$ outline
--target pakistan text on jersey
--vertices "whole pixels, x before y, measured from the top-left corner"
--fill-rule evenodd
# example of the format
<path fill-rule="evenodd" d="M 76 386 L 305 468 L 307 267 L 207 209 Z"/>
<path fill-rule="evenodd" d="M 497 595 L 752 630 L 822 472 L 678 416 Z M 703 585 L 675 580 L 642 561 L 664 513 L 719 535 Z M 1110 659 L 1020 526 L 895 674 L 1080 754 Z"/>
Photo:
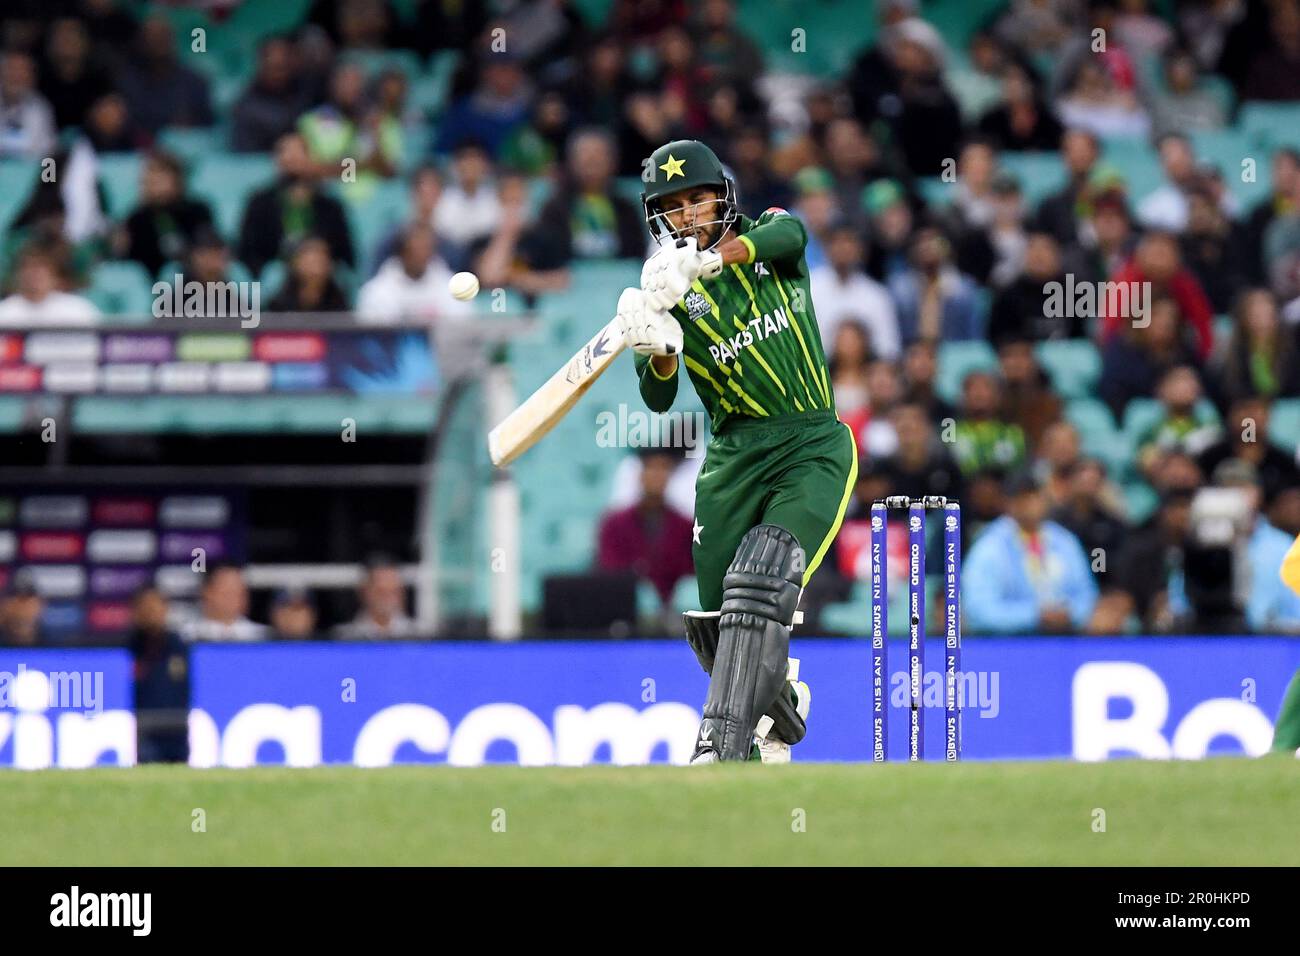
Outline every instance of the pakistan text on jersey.
<path fill-rule="evenodd" d="M 751 320 L 745 330 L 739 332 L 721 342 L 708 346 L 716 365 L 734 361 L 740 351 L 753 345 L 755 341 L 762 341 L 769 336 L 791 328 L 784 309 L 778 309 L 773 313 Z"/>

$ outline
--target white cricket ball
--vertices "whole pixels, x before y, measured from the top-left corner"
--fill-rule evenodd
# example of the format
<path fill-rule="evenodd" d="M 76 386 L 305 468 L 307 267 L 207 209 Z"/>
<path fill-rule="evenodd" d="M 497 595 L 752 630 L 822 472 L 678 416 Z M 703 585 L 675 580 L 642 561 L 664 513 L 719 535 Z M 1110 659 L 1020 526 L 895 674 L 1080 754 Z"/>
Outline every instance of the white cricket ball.
<path fill-rule="evenodd" d="M 480 287 L 478 277 L 471 272 L 463 271 L 453 275 L 449 281 L 449 290 L 454 298 L 464 301 L 471 300 L 478 294 Z"/>

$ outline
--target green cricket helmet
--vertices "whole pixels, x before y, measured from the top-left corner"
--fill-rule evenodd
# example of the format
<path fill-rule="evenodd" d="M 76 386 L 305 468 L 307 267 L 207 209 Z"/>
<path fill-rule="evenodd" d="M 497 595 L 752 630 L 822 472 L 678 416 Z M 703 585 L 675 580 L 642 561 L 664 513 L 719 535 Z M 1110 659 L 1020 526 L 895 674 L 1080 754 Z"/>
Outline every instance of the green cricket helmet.
<path fill-rule="evenodd" d="M 710 247 L 716 244 L 736 220 L 739 214 L 737 192 L 735 182 L 713 151 L 703 143 L 695 140 L 676 140 L 663 145 L 653 152 L 644 170 L 645 187 L 641 195 L 645 219 L 653 237 L 658 241 L 679 236 L 665 214 L 661 201 L 663 197 L 682 190 L 703 186 L 715 186 L 722 196 L 717 202 L 720 217 L 696 222 L 695 227 L 717 224 L 721 226 Z"/>

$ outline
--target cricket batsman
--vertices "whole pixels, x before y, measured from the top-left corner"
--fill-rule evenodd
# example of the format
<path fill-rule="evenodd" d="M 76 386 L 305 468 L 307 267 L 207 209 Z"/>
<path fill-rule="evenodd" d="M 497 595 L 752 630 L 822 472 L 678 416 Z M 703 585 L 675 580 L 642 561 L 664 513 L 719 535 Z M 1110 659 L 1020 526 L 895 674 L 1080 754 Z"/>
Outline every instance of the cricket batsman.
<path fill-rule="evenodd" d="M 1271 751 L 1300 755 L 1300 672 L 1296 673 L 1289 684 L 1275 727 Z M 1284 557 L 1279 573 L 1282 580 L 1294 592 L 1300 595 L 1300 537 L 1297 537 Z"/>
<path fill-rule="evenodd" d="M 811 696 L 788 657 L 790 633 L 803 589 L 825 556 L 841 524 L 856 479 L 857 453 L 852 431 L 837 418 L 809 287 L 804 224 L 781 208 L 768 208 L 754 221 L 739 213 L 735 184 L 711 149 L 699 141 L 678 140 L 659 147 L 650 157 L 642 199 L 648 228 L 662 246 L 643 267 L 641 287 L 623 291 L 617 313 L 627 344 L 634 352 L 640 392 L 651 411 L 669 410 L 683 375 L 688 375 L 711 417 L 712 436 L 696 485 L 693 552 L 702 609 L 684 615 L 687 639 L 711 679 L 692 764 L 760 758 L 765 762 L 789 762 L 791 745 L 802 740 Z"/>

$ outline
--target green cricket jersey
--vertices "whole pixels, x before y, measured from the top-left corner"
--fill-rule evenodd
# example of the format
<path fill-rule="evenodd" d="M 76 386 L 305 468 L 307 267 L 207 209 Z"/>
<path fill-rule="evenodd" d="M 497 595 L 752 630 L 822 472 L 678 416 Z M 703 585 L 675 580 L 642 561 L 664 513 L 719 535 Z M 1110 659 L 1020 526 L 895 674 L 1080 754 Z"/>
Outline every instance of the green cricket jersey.
<path fill-rule="evenodd" d="M 801 221 L 784 210 L 773 206 L 755 221 L 740 215 L 735 230 L 750 250 L 749 263 L 728 265 L 716 279 L 697 280 L 672 312 L 683 328 L 684 346 L 677 368 L 685 367 L 710 416 L 714 434 L 732 420 L 770 417 L 834 409 L 825 356 L 812 303 L 807 265 L 804 256 L 808 233 Z M 678 372 L 661 379 L 644 354 L 634 356 L 642 396 L 651 411 L 668 411 L 676 395 Z"/>

